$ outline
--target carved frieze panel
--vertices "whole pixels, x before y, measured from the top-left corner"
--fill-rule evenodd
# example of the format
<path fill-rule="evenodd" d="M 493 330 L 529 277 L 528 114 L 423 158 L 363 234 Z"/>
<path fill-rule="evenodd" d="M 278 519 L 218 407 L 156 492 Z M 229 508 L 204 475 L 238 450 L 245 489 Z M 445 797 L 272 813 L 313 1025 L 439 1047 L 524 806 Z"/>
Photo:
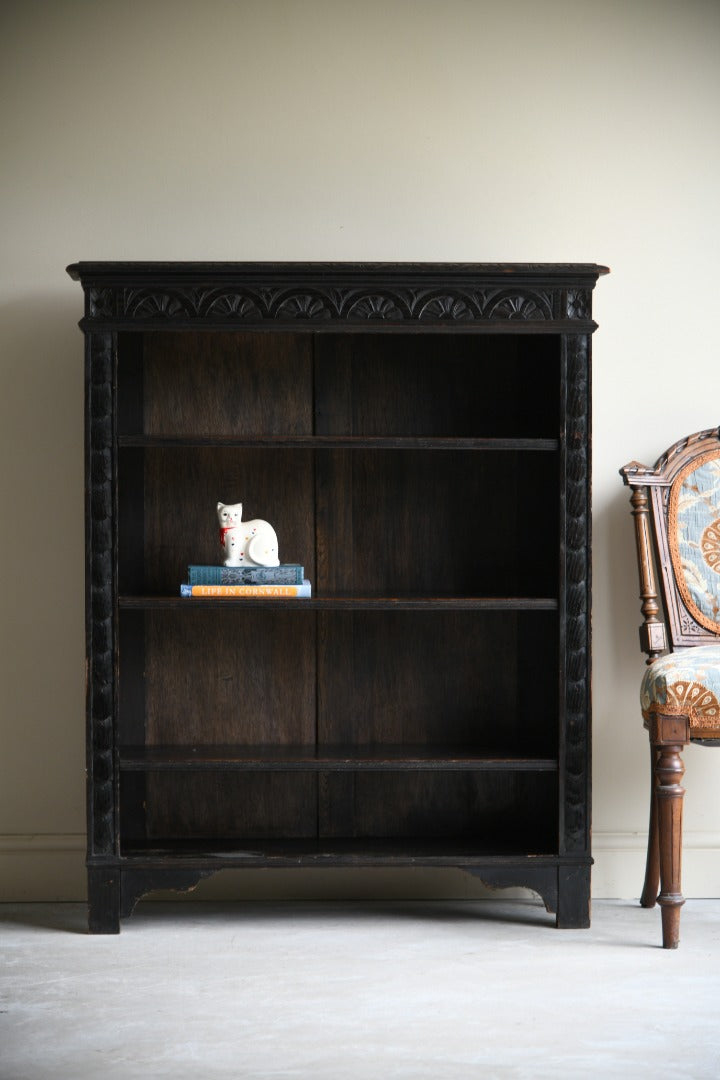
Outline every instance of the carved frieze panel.
<path fill-rule="evenodd" d="M 251 287 L 224 286 L 216 287 L 188 286 L 132 288 L 112 286 L 87 290 L 87 321 L 127 320 L 229 322 L 312 322 L 328 320 L 364 323 L 369 321 L 458 323 L 470 321 L 546 321 L 556 319 L 586 320 L 590 306 L 581 292 L 568 293 L 564 310 L 560 290 L 520 288 L 434 288 L 350 286 L 343 288 L 316 285 L 299 288 L 259 285 Z"/>

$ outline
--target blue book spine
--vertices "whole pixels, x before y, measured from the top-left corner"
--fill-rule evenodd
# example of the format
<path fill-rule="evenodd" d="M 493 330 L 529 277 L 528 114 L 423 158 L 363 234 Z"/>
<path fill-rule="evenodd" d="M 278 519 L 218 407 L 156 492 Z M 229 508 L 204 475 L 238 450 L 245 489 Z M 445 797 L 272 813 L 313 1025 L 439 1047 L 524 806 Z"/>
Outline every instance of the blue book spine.
<path fill-rule="evenodd" d="M 304 579 L 304 567 L 296 564 L 282 564 L 276 567 L 249 566 L 229 567 L 221 565 L 189 565 L 188 570 L 188 581 L 189 585 L 215 585 L 298 584 L 302 584 Z"/>

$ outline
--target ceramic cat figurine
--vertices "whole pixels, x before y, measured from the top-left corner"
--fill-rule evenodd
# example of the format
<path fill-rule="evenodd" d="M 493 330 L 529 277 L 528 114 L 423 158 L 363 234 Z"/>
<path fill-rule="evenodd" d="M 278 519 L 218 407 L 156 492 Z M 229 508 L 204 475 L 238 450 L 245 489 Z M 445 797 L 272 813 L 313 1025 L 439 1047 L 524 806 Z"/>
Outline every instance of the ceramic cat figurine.
<path fill-rule="evenodd" d="M 242 504 L 226 504 L 217 502 L 217 511 L 220 528 L 220 542 L 225 555 L 224 565 L 232 567 L 247 565 L 274 567 L 279 565 L 278 548 L 278 540 L 274 529 L 268 522 L 261 519 L 254 519 L 246 522 L 242 522 Z"/>

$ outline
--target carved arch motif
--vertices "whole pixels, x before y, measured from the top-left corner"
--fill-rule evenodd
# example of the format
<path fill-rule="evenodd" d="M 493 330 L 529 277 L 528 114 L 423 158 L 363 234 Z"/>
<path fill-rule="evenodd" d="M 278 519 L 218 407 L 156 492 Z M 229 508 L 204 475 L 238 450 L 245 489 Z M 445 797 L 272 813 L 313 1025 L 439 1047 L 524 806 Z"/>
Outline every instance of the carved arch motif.
<path fill-rule="evenodd" d="M 353 301 L 347 309 L 346 316 L 351 319 L 360 318 L 367 320 L 384 320 L 399 321 L 407 318 L 410 314 L 405 305 L 400 306 L 399 297 L 385 293 L 368 293 Z"/>
<path fill-rule="evenodd" d="M 490 299 L 483 313 L 486 318 L 503 318 L 519 320 L 544 320 L 552 318 L 552 305 L 551 298 L 547 295 L 535 292 L 512 292 L 506 291 L 495 296 Z"/>
<path fill-rule="evenodd" d="M 115 319 L 236 321 L 244 322 L 343 320 L 456 323 L 489 320 L 544 321 L 552 319 L 585 319 L 589 317 L 589 299 L 585 291 L 567 292 L 567 311 L 561 311 L 561 293 L 555 289 L 504 288 L 478 289 L 469 284 L 416 287 L 410 283 L 372 286 L 355 283 L 327 285 L 315 282 L 301 286 L 264 284 L 261 279 L 251 285 L 206 287 L 177 284 L 170 289 L 159 286 L 136 288 L 107 287 L 88 290 L 88 319 L 101 321 Z"/>
<path fill-rule="evenodd" d="M 231 290 L 213 290 L 204 294 L 198 308 L 198 316 L 212 318 L 216 316 L 241 320 L 258 320 L 263 318 L 263 312 L 258 299 L 250 293 L 241 293 Z"/>
<path fill-rule="evenodd" d="M 475 319 L 479 316 L 480 310 L 477 301 L 473 302 L 469 295 L 440 293 L 419 297 L 414 308 L 414 315 L 421 320 L 432 320 L 458 322 Z"/>
<path fill-rule="evenodd" d="M 125 298 L 124 315 L 142 318 L 172 318 L 183 315 L 187 316 L 198 315 L 196 297 L 181 290 L 156 292 L 151 289 L 131 289 L 126 291 Z"/>

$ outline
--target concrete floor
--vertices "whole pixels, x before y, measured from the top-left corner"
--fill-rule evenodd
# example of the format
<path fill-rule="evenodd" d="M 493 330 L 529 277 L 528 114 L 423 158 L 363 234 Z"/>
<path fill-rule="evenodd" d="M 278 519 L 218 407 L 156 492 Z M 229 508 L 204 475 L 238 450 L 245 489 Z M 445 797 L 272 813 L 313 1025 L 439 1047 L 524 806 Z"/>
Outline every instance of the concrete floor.
<path fill-rule="evenodd" d="M 590 931 L 556 931 L 541 905 L 532 902 L 491 900 L 474 902 L 252 903 L 142 903 L 118 937 L 87 936 L 83 905 L 0 905 L 0 1075 L 3 1080 L 157 1080 L 175 1078 L 250 1080 L 458 1080 L 508 1078 L 705 1078 L 720 1078 L 720 901 L 689 901 L 684 908 L 680 950 L 661 950 L 659 916 L 630 902 L 595 902 Z"/>

